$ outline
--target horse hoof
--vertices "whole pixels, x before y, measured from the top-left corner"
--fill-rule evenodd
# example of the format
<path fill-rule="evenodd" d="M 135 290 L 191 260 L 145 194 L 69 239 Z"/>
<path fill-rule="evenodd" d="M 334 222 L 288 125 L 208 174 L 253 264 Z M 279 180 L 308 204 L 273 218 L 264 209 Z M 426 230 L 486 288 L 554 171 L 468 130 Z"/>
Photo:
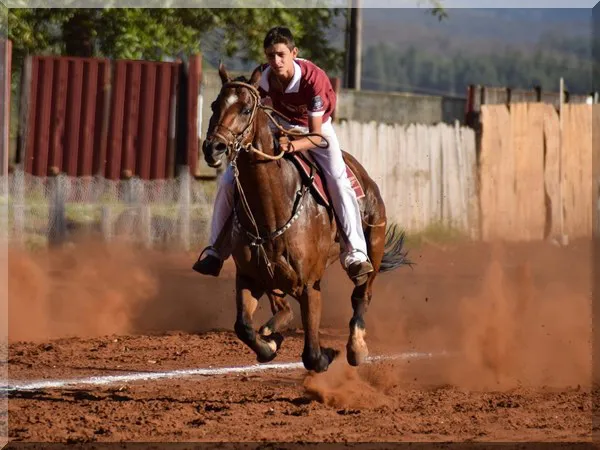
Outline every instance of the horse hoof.
<path fill-rule="evenodd" d="M 278 355 L 276 354 L 278 353 L 274 352 L 269 354 L 268 353 L 264 354 L 257 354 L 257 361 L 260 363 L 267 363 L 273 360 Z"/>
<path fill-rule="evenodd" d="M 261 336 L 261 338 L 272 348 L 274 344 L 275 346 L 275 351 L 277 351 L 281 348 L 284 338 L 282 334 L 278 333 L 273 333 L 266 336 Z"/>
<path fill-rule="evenodd" d="M 261 337 L 262 341 L 261 346 L 264 350 L 256 354 L 258 362 L 263 363 L 272 361 L 277 355 L 277 353 L 280 348 L 284 338 L 280 333 L 274 333 L 266 337 Z"/>
<path fill-rule="evenodd" d="M 333 362 L 335 358 L 339 355 L 339 351 L 332 348 L 322 348 L 322 352 L 325 356 L 327 359 L 329 364 Z"/>
<path fill-rule="evenodd" d="M 303 353 L 302 358 L 304 366 L 307 370 L 313 371 L 318 373 L 325 372 L 333 361 L 339 354 L 340 352 L 331 348 L 325 348 L 321 347 L 319 352 Z"/>
<path fill-rule="evenodd" d="M 326 356 L 322 355 L 318 360 L 309 362 L 304 361 L 304 367 L 308 370 L 313 371 L 317 373 L 321 373 L 326 372 L 330 364 Z"/>
<path fill-rule="evenodd" d="M 358 352 L 353 350 L 349 344 L 347 347 L 347 359 L 348 363 L 352 366 L 358 366 L 362 364 L 366 361 L 368 355 L 368 351 L 360 352 L 361 351 Z"/>

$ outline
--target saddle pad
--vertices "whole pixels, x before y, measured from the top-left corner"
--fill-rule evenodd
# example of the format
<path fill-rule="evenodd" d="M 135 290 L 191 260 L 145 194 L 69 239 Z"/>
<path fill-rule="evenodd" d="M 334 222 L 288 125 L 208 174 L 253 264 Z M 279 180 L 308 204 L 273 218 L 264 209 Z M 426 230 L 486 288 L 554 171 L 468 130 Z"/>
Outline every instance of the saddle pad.
<path fill-rule="evenodd" d="M 315 172 L 313 186 L 316 193 L 328 208 L 330 206 L 330 202 L 328 193 L 326 193 L 320 168 Z M 293 160 L 296 162 L 299 169 L 304 176 L 308 179 L 310 178 L 311 168 L 306 156 L 303 153 L 295 152 L 290 154 Z M 362 199 L 365 195 L 364 191 L 352 169 L 346 164 L 346 172 L 357 199 Z M 318 167 L 318 166 L 313 160 L 313 164 Z"/>

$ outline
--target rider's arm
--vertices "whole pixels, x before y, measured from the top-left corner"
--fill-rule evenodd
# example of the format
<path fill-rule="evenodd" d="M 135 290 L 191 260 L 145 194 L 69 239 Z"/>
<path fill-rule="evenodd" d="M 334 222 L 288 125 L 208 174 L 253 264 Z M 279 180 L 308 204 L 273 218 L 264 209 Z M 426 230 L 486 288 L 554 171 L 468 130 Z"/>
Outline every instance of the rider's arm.
<path fill-rule="evenodd" d="M 322 140 L 320 136 L 312 136 L 296 139 L 290 142 L 290 151 L 298 151 L 311 149 L 317 147 L 327 145 Z M 308 120 L 309 132 L 321 134 L 322 122 L 322 115 L 315 116 L 309 115 Z"/>

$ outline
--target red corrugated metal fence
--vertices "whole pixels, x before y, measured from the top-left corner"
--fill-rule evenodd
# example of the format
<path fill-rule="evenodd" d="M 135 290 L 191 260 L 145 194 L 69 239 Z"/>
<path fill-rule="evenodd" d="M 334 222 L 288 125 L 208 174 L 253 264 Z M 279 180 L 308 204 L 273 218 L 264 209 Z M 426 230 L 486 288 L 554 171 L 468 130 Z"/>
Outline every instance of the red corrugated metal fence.
<path fill-rule="evenodd" d="M 195 173 L 198 147 L 195 122 L 188 120 L 184 138 L 177 140 L 178 114 L 177 108 L 196 109 L 198 91 L 201 77 L 199 56 L 192 57 L 190 67 L 198 68 L 185 73 L 181 62 L 159 62 L 42 56 L 32 56 L 26 60 L 24 75 L 23 118 L 20 149 L 26 172 L 39 176 L 61 172 L 71 176 L 85 176 L 98 175 L 113 179 L 135 176 L 145 179 L 160 179 L 174 177 L 176 162 L 190 165 L 190 172 Z M 179 98 L 180 83 L 196 86 L 195 97 Z M 185 158 L 177 158 L 177 152 L 185 153 Z"/>
<path fill-rule="evenodd" d="M 2 81 L 0 83 L 0 105 L 2 105 L 0 128 L 1 141 L 0 156 L 0 174 L 4 175 L 8 175 L 9 157 L 10 112 L 11 92 L 11 70 L 12 48 L 12 41 L 5 39 L 0 39 L 0 76 Z"/>

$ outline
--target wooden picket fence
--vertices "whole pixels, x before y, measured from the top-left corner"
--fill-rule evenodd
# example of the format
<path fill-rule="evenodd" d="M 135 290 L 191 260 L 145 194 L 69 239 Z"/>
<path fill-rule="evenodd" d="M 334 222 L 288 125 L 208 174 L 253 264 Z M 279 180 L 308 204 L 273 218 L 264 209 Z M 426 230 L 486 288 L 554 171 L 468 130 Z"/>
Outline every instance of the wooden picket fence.
<path fill-rule="evenodd" d="M 472 129 L 440 123 L 436 125 L 396 125 L 343 121 L 336 125 L 341 146 L 360 161 L 378 185 L 386 205 L 388 219 L 397 223 L 409 232 L 423 231 L 432 225 L 440 225 L 458 230 L 475 237 L 478 229 L 475 134 Z"/>
<path fill-rule="evenodd" d="M 592 223 L 597 212 L 592 202 L 597 198 L 597 186 L 593 189 L 592 166 L 592 108 L 597 106 L 582 104 L 563 105 L 562 119 L 553 105 L 540 103 L 510 104 L 510 109 L 505 105 L 483 105 L 482 110 L 483 131 L 481 145 L 480 180 L 481 233 L 484 240 L 538 240 L 566 235 L 571 238 L 592 236 Z M 598 130 L 598 114 L 594 114 Z"/>

